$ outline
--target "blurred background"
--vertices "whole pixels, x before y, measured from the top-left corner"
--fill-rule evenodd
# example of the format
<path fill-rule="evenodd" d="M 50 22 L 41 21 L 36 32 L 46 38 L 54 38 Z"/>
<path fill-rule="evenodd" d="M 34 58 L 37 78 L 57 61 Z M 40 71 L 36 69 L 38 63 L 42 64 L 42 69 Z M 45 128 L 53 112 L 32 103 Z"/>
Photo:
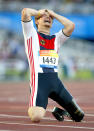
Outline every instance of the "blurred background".
<path fill-rule="evenodd" d="M 22 32 L 21 21 L 21 9 L 29 7 L 27 8 L 43 9 L 41 8 L 51 9 L 57 13 L 61 15 L 63 15 L 71 20 L 75 23 L 75 29 L 70 39 L 65 42 L 65 43 L 60 49 L 59 56 L 60 54 L 59 67 L 59 74 L 61 78 L 61 79 L 86 80 L 90 80 L 94 79 L 94 0 L 14 0 L 0 0 L 0 81 L 11 80 L 28 80 L 29 78 L 29 72 L 28 63 L 25 52 L 24 45 L 24 40 Z M 53 26 L 51 30 L 51 34 L 58 32 L 62 27 L 62 25 L 56 20 L 54 20 Z"/>

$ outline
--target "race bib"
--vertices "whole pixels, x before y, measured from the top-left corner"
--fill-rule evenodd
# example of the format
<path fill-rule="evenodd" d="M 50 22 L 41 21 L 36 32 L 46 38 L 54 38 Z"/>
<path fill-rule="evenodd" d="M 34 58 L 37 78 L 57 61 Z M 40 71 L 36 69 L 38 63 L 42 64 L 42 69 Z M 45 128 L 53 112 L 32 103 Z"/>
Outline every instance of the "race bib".
<path fill-rule="evenodd" d="M 39 53 L 39 61 L 40 67 L 54 68 L 57 68 L 58 64 L 58 55 L 55 50 L 40 50 Z"/>

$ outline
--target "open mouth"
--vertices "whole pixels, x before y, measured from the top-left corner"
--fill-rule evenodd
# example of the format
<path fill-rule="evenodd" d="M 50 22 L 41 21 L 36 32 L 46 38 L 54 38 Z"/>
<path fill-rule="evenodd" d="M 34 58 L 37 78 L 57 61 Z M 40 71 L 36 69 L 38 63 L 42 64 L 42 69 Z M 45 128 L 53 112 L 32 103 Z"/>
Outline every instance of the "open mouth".
<path fill-rule="evenodd" d="M 49 20 L 44 20 L 44 22 L 51 23 Z"/>

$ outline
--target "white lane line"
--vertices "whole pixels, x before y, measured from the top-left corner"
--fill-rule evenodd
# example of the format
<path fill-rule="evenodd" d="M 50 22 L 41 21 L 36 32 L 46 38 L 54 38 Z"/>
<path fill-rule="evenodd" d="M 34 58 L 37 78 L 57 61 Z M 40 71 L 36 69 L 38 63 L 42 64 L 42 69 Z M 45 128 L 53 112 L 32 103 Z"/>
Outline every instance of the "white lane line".
<path fill-rule="evenodd" d="M 47 120 L 57 121 L 55 118 L 45 117 L 42 119 Z M 92 123 L 90 124 L 94 123 L 94 121 L 86 121 L 82 120 L 81 123 L 90 123 L 88 124 Z M 64 121 L 69 122 L 73 122 L 73 121 L 68 119 L 64 119 Z"/>
<path fill-rule="evenodd" d="M 92 117 L 94 117 L 94 114 L 91 114 L 85 113 L 85 116 Z M 50 112 L 54 111 L 52 109 L 47 109 L 46 111 Z"/>
<path fill-rule="evenodd" d="M 90 117 L 94 117 L 94 114 L 85 114 L 85 115 Z"/>
<path fill-rule="evenodd" d="M 77 129 L 81 129 L 94 130 L 94 128 L 92 127 L 88 127 L 74 126 L 68 126 L 54 125 L 50 125 L 46 124 L 48 125 L 42 124 L 31 124 L 33 123 L 30 124 L 26 123 L 28 124 L 24 123 L 13 123 L 6 121 L 4 122 L 0 122 L 2 124 L 8 125 L 6 124 L 13 125 L 21 125 L 25 126 L 23 125 L 27 126 L 31 126 L 42 127 L 50 127 L 63 128 L 70 128 Z"/>
<path fill-rule="evenodd" d="M 15 115 L 17 116 L 13 115 L 3 114 L 0 114 L 0 117 L 5 117 L 9 118 L 7 117 L 16 118 L 30 118 L 27 116 L 19 116 Z"/>
<path fill-rule="evenodd" d="M 4 117 L 11 118 L 21 118 L 19 119 L 23 118 L 28 119 L 30 118 L 27 116 L 19 116 L 15 115 L 17 116 L 13 115 L 4 114 L 0 114 L 0 118 L 6 118 Z M 45 120 L 48 120 L 57 121 L 55 118 L 47 117 L 42 118 Z M 94 121 L 81 121 L 81 123 L 94 123 Z M 64 121 L 69 122 L 73 122 L 73 121 L 68 119 L 64 119 Z"/>

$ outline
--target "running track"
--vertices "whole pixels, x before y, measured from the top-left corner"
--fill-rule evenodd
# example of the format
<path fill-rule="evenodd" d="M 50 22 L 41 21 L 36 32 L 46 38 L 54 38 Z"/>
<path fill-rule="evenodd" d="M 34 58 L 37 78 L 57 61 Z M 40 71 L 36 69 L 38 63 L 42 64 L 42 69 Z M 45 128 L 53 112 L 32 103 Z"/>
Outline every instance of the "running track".
<path fill-rule="evenodd" d="M 13 130 L 22 131 L 62 131 L 93 131 L 94 129 L 94 82 L 92 81 L 84 81 L 70 82 L 72 81 L 66 82 L 66 81 L 64 82 L 68 89 L 76 99 L 76 100 L 81 107 L 85 112 L 85 118 L 82 122 L 78 123 L 76 123 L 66 118 L 64 122 L 59 122 L 56 120 L 54 118 L 51 114 L 51 109 L 52 111 L 53 107 L 57 105 L 56 103 L 49 99 L 49 104 L 48 106 L 46 115 L 43 120 L 42 119 L 40 123 L 32 123 L 27 114 L 28 105 L 29 95 L 29 82 L 12 82 L 0 83 L 0 131 L 15 131 Z"/>

